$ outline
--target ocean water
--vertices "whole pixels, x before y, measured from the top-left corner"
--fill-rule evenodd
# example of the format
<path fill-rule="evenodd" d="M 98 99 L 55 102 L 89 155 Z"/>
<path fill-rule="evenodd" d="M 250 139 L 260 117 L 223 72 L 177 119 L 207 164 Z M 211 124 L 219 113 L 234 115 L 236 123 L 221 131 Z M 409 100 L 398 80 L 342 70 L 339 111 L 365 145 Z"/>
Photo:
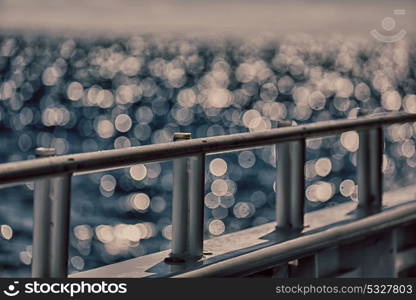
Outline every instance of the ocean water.
<path fill-rule="evenodd" d="M 32 159 L 36 147 L 54 147 L 59 155 L 161 143 L 172 141 L 173 132 L 191 132 L 193 138 L 272 129 L 274 122 L 285 118 L 301 124 L 334 119 L 355 118 L 358 107 L 374 111 L 402 111 L 416 113 L 416 64 L 415 41 L 411 35 L 395 43 L 384 43 L 369 37 L 333 34 L 323 35 L 304 34 L 226 35 L 132 34 L 112 35 L 68 33 L 62 34 L 15 30 L 4 30 L 0 35 L 0 163 Z M 172 171 L 170 162 L 131 166 L 124 169 L 74 177 L 72 193 L 70 243 L 70 272 L 76 272 L 170 248 L 171 235 L 171 197 Z M 205 228 L 206 239 L 274 220 L 275 170 L 276 153 L 273 146 L 207 157 L 206 163 Z M 347 132 L 340 136 L 308 140 L 305 165 L 306 211 L 357 199 L 355 170 L 358 141 L 356 132 Z M 0 199 L 0 276 L 30 276 L 33 217 L 32 212 L 33 183 L 3 190 Z M 391 125 L 385 129 L 385 153 L 383 159 L 384 186 L 386 190 L 412 183 L 415 175 L 415 124 Z"/>

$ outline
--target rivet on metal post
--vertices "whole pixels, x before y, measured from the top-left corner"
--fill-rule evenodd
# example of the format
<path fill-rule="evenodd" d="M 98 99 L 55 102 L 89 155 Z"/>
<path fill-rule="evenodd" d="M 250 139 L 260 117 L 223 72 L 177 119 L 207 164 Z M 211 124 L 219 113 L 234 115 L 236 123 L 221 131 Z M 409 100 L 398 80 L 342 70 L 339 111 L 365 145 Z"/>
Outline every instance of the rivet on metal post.
<path fill-rule="evenodd" d="M 277 229 L 282 230 L 288 230 L 290 227 L 290 190 L 291 180 L 290 171 L 291 167 L 290 162 L 290 150 L 289 143 L 280 143 L 276 145 L 276 153 L 277 159 L 276 172 L 276 217 Z M 291 126 L 291 121 L 278 121 L 276 125 L 277 128 Z"/>
<path fill-rule="evenodd" d="M 188 243 L 187 244 L 188 236 L 188 218 L 189 200 L 188 185 L 189 181 L 188 174 L 188 158 L 178 158 L 173 161 L 173 186 L 172 209 L 172 251 L 169 257 L 164 260 L 169 263 L 180 263 L 185 262 L 186 259 Z M 191 138 L 191 133 L 174 133 L 174 141 L 187 140 Z"/>
<path fill-rule="evenodd" d="M 50 276 L 49 271 L 50 245 L 50 209 L 51 205 L 50 194 L 50 179 L 41 179 L 36 181 L 35 180 L 34 197 L 33 240 L 32 243 L 32 277 L 37 278 L 46 278 Z M 55 149 L 51 148 L 36 148 L 36 158 L 43 158 L 53 156 L 56 154 Z"/>

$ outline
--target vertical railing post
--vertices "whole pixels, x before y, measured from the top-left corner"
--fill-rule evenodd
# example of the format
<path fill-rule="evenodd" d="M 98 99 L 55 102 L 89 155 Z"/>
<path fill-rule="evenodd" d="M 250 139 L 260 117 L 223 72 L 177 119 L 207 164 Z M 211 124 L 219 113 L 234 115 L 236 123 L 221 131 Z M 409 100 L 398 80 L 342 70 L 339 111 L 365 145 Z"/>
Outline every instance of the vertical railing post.
<path fill-rule="evenodd" d="M 204 209 L 205 177 L 205 154 L 199 154 L 189 158 L 189 211 L 188 242 L 189 240 L 188 247 L 189 256 L 194 259 L 199 259 L 203 254 L 203 245 L 204 223 Z"/>
<path fill-rule="evenodd" d="M 359 136 L 359 146 L 357 156 L 357 172 L 358 194 L 358 206 L 359 214 L 364 216 L 377 211 L 381 208 L 382 202 L 382 159 L 384 142 L 383 141 L 383 132 L 381 126 L 373 129 L 363 129 L 358 132 Z M 368 112 L 364 110 L 359 110 L 357 116 L 368 116 Z"/>
<path fill-rule="evenodd" d="M 290 171 L 291 167 L 290 160 L 290 148 L 289 143 L 280 143 L 275 145 L 277 158 L 276 171 L 276 221 L 278 229 L 286 230 L 290 228 L 290 194 L 291 190 L 290 183 Z M 291 122 L 287 121 L 278 121 L 276 128 L 277 127 L 286 127 L 291 125 Z"/>
<path fill-rule="evenodd" d="M 172 251 L 170 255 L 165 261 L 175 263 L 184 261 L 187 254 L 188 226 L 188 205 L 189 201 L 188 184 L 189 183 L 188 176 L 188 158 L 178 158 L 173 161 L 173 186 L 172 209 Z M 174 133 L 174 141 L 187 140 L 191 138 L 191 133 Z"/>
<path fill-rule="evenodd" d="M 375 211 L 379 211 L 382 206 L 383 184 L 383 175 L 382 171 L 384 142 L 383 133 L 383 128 L 379 127 L 370 130 L 370 150 L 371 168 L 370 175 L 371 191 L 372 201 L 371 206 Z"/>
<path fill-rule="evenodd" d="M 305 193 L 304 184 L 305 140 L 301 139 L 292 142 L 284 143 L 280 143 L 276 145 L 277 158 L 276 203 L 276 217 L 277 229 L 280 231 L 302 231 L 304 224 L 304 199 Z M 276 127 L 285 127 L 292 126 L 292 122 L 288 121 L 279 121 Z"/>
<path fill-rule="evenodd" d="M 358 208 L 366 212 L 368 211 L 370 202 L 370 149 L 369 145 L 370 141 L 369 136 L 369 130 L 360 130 L 358 134 L 359 134 L 359 146 L 357 156 L 357 173 L 358 195 Z"/>
<path fill-rule="evenodd" d="M 290 143 L 291 166 L 290 187 L 291 185 L 290 196 L 290 215 L 291 225 L 292 229 L 298 231 L 303 229 L 304 225 L 304 213 L 305 191 L 304 185 L 305 183 L 304 169 L 305 155 L 305 140 L 301 139 Z"/>
<path fill-rule="evenodd" d="M 370 206 L 370 191 L 371 187 L 370 182 L 370 135 L 368 129 L 364 129 L 359 131 L 358 130 L 359 140 L 359 146 L 357 154 L 357 173 L 358 195 L 358 208 L 360 213 L 364 215 L 368 214 Z M 357 117 L 367 116 L 368 112 L 365 110 L 359 109 L 357 113 Z"/>
<path fill-rule="evenodd" d="M 51 243 L 50 252 L 50 276 L 54 278 L 67 277 L 68 257 L 69 237 L 70 215 L 71 185 L 71 181 L 72 175 L 70 174 L 56 177 L 51 180 L 51 223 L 50 232 L 51 236 L 50 245 Z"/>
<path fill-rule="evenodd" d="M 169 263 L 179 263 L 184 262 L 188 259 L 193 260 L 197 260 L 203 256 L 204 215 L 205 172 L 205 154 L 202 153 L 188 157 L 175 159 L 173 162 L 173 188 L 172 211 L 172 250 L 171 255 L 164 260 Z M 191 137 L 191 133 L 174 133 L 174 141 L 189 140 Z"/>
<path fill-rule="evenodd" d="M 50 179 L 42 179 L 35 181 L 34 194 L 34 205 L 33 230 L 32 253 L 32 277 L 37 278 L 46 278 L 50 276 L 49 272 L 50 246 L 50 209 L 51 205 L 50 196 Z M 51 148 L 36 148 L 36 157 L 41 158 L 49 157 L 55 155 L 55 149 Z"/>

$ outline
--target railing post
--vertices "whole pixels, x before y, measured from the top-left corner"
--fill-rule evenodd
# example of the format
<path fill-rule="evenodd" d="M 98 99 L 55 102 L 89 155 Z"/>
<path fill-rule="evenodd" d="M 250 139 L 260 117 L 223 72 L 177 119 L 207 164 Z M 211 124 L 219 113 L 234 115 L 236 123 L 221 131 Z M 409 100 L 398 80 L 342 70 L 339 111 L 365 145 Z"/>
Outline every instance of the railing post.
<path fill-rule="evenodd" d="M 285 231 L 299 231 L 303 229 L 304 221 L 304 172 L 305 150 L 305 140 L 301 139 L 292 142 L 284 143 L 280 143 L 276 145 L 277 158 L 276 203 L 276 217 L 277 229 Z M 292 122 L 288 121 L 279 121 L 276 127 L 285 127 L 292 126 Z"/>
<path fill-rule="evenodd" d="M 381 126 L 373 129 L 364 129 L 359 131 L 359 146 L 357 156 L 357 171 L 358 193 L 358 206 L 359 214 L 364 216 L 379 210 L 381 208 L 382 200 L 382 170 L 383 140 L 383 132 Z M 367 116 L 368 112 L 364 110 L 359 110 L 357 116 Z"/>
<path fill-rule="evenodd" d="M 65 175 L 56 177 L 51 180 L 51 226 L 50 230 L 51 238 L 50 245 L 51 243 L 50 254 L 50 276 L 54 278 L 67 277 L 68 259 L 69 236 L 70 216 L 71 184 L 72 173 Z"/>
<path fill-rule="evenodd" d="M 41 179 L 36 181 L 35 180 L 34 197 L 33 238 L 32 245 L 32 277 L 37 278 L 46 278 L 50 276 L 49 272 L 50 230 L 50 209 L 51 205 L 50 194 L 50 179 Z M 55 155 L 55 149 L 51 148 L 36 148 L 36 157 L 41 158 L 49 157 Z"/>
<path fill-rule="evenodd" d="M 279 229 L 286 230 L 290 228 L 290 204 L 291 180 L 290 171 L 291 167 L 290 158 L 290 148 L 289 143 L 280 143 L 276 145 L 276 154 L 277 158 L 276 173 L 276 220 L 278 230 Z M 287 121 L 278 121 L 276 127 L 287 127 L 291 125 L 291 122 Z"/>
<path fill-rule="evenodd" d="M 172 250 L 171 255 L 164 260 L 169 263 L 178 263 L 185 262 L 187 259 L 196 260 L 203 256 L 204 217 L 204 207 L 205 179 L 205 154 L 202 153 L 188 157 L 173 160 L 173 188 L 172 211 Z M 187 140 L 191 138 L 191 133 L 174 133 L 174 141 Z"/>
<path fill-rule="evenodd" d="M 178 158 L 173 161 L 173 186 L 172 209 L 172 251 L 169 257 L 165 258 L 167 262 L 175 263 L 184 262 L 187 254 L 188 224 L 189 195 L 188 190 L 188 158 Z M 191 138 L 191 133 L 174 133 L 174 141 L 187 140 Z"/>
<path fill-rule="evenodd" d="M 303 229 L 304 225 L 304 214 L 305 190 L 304 186 L 305 182 L 304 170 L 305 154 L 305 140 L 301 139 L 290 143 L 291 164 L 291 168 L 290 184 L 291 188 L 290 193 L 290 213 L 291 225 L 292 229 L 298 231 Z"/>
<path fill-rule="evenodd" d="M 204 204 L 205 182 L 205 154 L 199 154 L 189 158 L 189 225 L 188 248 L 189 256 L 194 259 L 198 259 L 202 257 L 203 253 L 204 222 Z"/>
<path fill-rule="evenodd" d="M 383 175 L 382 171 L 384 142 L 383 133 L 383 128 L 379 127 L 370 130 L 370 138 L 371 156 L 371 171 L 370 176 L 371 180 L 371 189 L 372 201 L 371 205 L 374 210 L 379 211 L 382 206 L 383 184 Z"/>
<path fill-rule="evenodd" d="M 369 136 L 369 130 L 362 130 L 358 132 L 359 136 L 359 146 L 357 156 L 357 172 L 358 194 L 358 208 L 366 212 L 368 211 L 370 202 L 370 149 L 369 145 L 370 141 Z"/>

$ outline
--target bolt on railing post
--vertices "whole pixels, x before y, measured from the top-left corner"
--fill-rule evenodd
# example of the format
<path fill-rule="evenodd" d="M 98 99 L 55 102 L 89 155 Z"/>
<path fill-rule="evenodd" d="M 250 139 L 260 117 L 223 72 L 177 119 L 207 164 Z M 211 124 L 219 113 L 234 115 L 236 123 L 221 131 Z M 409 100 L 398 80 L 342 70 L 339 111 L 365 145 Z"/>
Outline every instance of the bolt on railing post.
<path fill-rule="evenodd" d="M 292 229 L 298 230 L 302 230 L 304 226 L 304 213 L 305 191 L 304 187 L 305 179 L 304 173 L 305 151 L 305 140 L 301 139 L 290 143 L 291 166 L 290 187 L 291 185 L 290 196 L 290 213 L 291 225 Z"/>
<path fill-rule="evenodd" d="M 277 159 L 276 170 L 276 214 L 276 221 L 278 229 L 288 229 L 290 226 L 290 190 L 291 192 L 290 183 L 290 171 L 291 167 L 290 160 L 290 148 L 289 143 L 280 143 L 275 145 Z M 276 127 L 287 127 L 291 125 L 291 122 L 287 121 L 278 121 Z"/>
<path fill-rule="evenodd" d="M 188 182 L 189 184 L 188 175 L 188 158 L 178 158 L 173 161 L 173 186 L 172 209 L 172 251 L 170 255 L 166 260 L 170 262 L 181 262 L 185 260 L 188 244 L 187 246 L 188 232 L 188 214 L 189 204 Z M 187 140 L 191 138 L 191 133 L 174 133 L 174 141 Z"/>
<path fill-rule="evenodd" d="M 65 175 L 56 177 L 51 180 L 51 222 L 50 235 L 51 233 L 50 242 L 51 245 L 50 250 L 50 276 L 54 278 L 67 277 L 68 257 L 69 237 L 70 215 L 71 185 L 72 174 Z"/>
<path fill-rule="evenodd" d="M 205 182 L 205 154 L 199 154 L 189 158 L 189 211 L 188 242 L 188 253 L 191 258 L 198 259 L 203 256 L 203 245 L 204 223 L 204 204 Z"/>
<path fill-rule="evenodd" d="M 37 278 L 46 278 L 50 276 L 49 272 L 50 246 L 50 209 L 51 205 L 50 194 L 50 179 L 41 179 L 35 181 L 34 192 L 34 207 L 32 253 L 32 277 Z M 49 157 L 55 155 L 55 149 L 51 148 L 36 148 L 36 157 L 41 158 Z"/>

